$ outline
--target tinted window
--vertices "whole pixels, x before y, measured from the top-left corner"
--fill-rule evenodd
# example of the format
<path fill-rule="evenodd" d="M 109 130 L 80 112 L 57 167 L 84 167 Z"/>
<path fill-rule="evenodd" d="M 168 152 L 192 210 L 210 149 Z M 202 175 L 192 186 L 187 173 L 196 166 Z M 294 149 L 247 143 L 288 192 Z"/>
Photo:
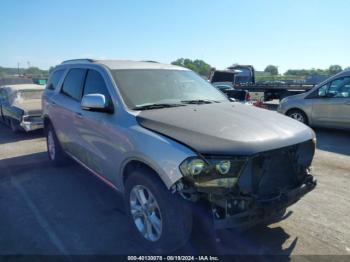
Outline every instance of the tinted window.
<path fill-rule="evenodd" d="M 100 73 L 94 70 L 89 70 L 87 75 L 84 90 L 84 95 L 91 94 L 102 94 L 107 98 L 105 99 L 110 99 L 110 96 L 104 80 Z"/>
<path fill-rule="evenodd" d="M 42 98 L 43 90 L 20 90 L 16 92 L 16 100 L 21 100 L 19 101 L 27 100 L 40 99 Z"/>
<path fill-rule="evenodd" d="M 71 69 L 68 73 L 63 84 L 62 91 L 62 93 L 76 100 L 80 101 L 82 92 L 82 88 L 84 81 L 86 73 L 86 69 Z"/>
<path fill-rule="evenodd" d="M 335 97 L 339 98 L 350 97 L 350 77 L 343 77 L 335 80 L 331 82 L 329 89 L 328 88 L 328 93 Z"/>
<path fill-rule="evenodd" d="M 50 77 L 46 87 L 47 89 L 54 90 L 57 86 L 59 82 L 59 81 L 61 78 L 64 71 L 65 70 L 58 70 L 54 72 L 53 73 Z"/>

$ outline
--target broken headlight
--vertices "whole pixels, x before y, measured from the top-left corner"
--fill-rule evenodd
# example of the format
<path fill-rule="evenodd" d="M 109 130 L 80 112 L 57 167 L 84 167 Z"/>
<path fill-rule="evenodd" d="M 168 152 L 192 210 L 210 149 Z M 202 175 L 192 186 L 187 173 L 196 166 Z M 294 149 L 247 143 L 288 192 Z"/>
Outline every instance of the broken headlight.
<path fill-rule="evenodd" d="M 196 186 L 205 187 L 233 187 L 236 183 L 243 168 L 247 160 L 246 158 L 238 158 L 230 157 L 232 158 L 216 157 L 207 157 L 204 159 L 197 157 L 192 157 L 185 160 L 180 166 L 181 173 L 185 176 L 185 178 L 195 183 Z"/>

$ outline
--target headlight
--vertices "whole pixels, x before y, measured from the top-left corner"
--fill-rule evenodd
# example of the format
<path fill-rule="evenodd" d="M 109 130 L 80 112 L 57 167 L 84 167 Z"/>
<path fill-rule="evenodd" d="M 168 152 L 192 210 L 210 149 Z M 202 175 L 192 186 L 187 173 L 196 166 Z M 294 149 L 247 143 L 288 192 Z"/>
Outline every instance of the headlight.
<path fill-rule="evenodd" d="M 221 161 L 217 164 L 215 165 L 216 169 L 216 171 L 220 174 L 225 175 L 230 171 L 231 165 L 231 161 L 229 160 L 223 160 Z"/>
<path fill-rule="evenodd" d="M 203 172 L 203 171 L 206 167 L 206 163 L 201 159 L 197 158 L 193 158 L 186 161 L 180 166 L 181 172 L 186 176 L 193 176 L 193 177 L 197 176 L 201 173 Z"/>
<path fill-rule="evenodd" d="M 204 159 L 197 157 L 192 157 L 185 160 L 180 166 L 180 170 L 183 175 L 187 178 L 193 182 L 198 186 L 207 187 L 232 187 L 236 183 L 241 172 L 247 159 L 248 158 L 234 158 L 236 157 L 229 158 L 211 157 L 207 157 Z"/>

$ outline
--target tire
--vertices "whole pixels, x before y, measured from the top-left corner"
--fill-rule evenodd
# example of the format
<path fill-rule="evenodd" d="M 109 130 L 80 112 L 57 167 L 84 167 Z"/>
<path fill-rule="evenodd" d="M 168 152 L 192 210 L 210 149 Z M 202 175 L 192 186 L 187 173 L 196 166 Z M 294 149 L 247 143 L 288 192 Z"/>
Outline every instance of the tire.
<path fill-rule="evenodd" d="M 54 129 L 50 123 L 45 130 L 46 139 L 47 145 L 47 150 L 49 159 L 54 163 L 52 164 L 59 166 L 63 165 L 67 163 L 68 159 L 61 146 L 58 140 L 55 132 Z"/>
<path fill-rule="evenodd" d="M 12 132 L 15 133 L 19 133 L 17 132 L 21 131 L 21 129 L 19 121 L 14 119 L 10 119 L 9 122 L 10 127 Z"/>
<path fill-rule="evenodd" d="M 144 168 L 133 171 L 126 179 L 124 200 L 126 209 L 134 236 L 139 243 L 155 254 L 168 254 L 184 245 L 188 240 L 191 234 L 192 226 L 192 213 L 188 204 L 180 195 L 171 193 L 165 186 L 156 174 Z M 142 230 L 146 225 L 151 229 L 142 234 Z M 153 208 L 147 208 L 147 206 L 153 206 Z M 156 201 L 151 201 L 152 198 Z"/>
<path fill-rule="evenodd" d="M 308 119 L 305 113 L 302 111 L 298 109 L 291 109 L 293 110 L 289 110 L 286 115 L 298 121 L 307 125 L 308 125 Z"/>

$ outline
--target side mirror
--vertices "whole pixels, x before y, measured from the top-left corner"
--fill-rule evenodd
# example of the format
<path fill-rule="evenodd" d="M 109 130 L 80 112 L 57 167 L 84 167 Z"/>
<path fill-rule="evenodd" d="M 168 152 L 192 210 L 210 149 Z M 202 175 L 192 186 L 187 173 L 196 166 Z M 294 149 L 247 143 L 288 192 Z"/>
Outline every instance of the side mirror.
<path fill-rule="evenodd" d="M 328 98 L 332 98 L 336 96 L 336 93 L 331 92 L 333 93 L 330 92 L 326 93 L 325 97 L 326 96 Z"/>
<path fill-rule="evenodd" d="M 105 112 L 110 113 L 114 111 L 109 107 L 104 95 L 100 94 L 87 94 L 89 95 L 84 95 L 81 102 L 81 108 L 84 110 L 90 111 Z"/>

